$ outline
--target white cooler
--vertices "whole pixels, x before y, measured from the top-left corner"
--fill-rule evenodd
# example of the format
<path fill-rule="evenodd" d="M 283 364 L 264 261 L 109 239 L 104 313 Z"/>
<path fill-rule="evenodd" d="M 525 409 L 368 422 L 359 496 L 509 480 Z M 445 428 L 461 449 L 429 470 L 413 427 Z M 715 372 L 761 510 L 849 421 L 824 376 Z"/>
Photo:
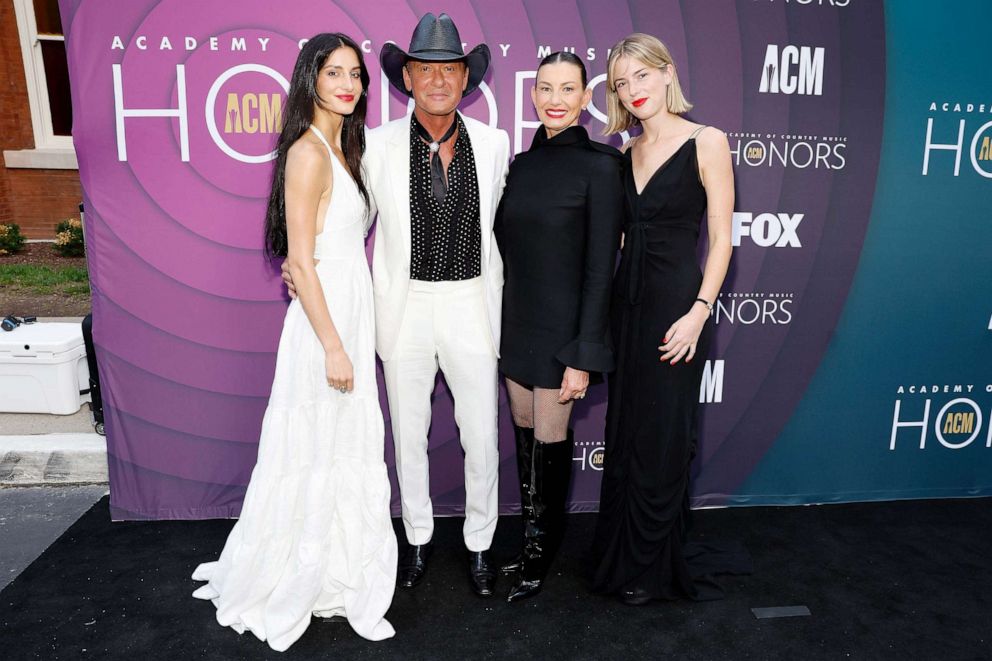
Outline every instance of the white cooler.
<path fill-rule="evenodd" d="M 0 412 L 24 413 L 72 414 L 78 411 L 83 401 L 87 401 L 90 397 L 81 395 L 79 391 L 88 389 L 89 377 L 84 344 L 80 323 L 36 323 L 21 325 L 9 332 L 0 332 Z"/>

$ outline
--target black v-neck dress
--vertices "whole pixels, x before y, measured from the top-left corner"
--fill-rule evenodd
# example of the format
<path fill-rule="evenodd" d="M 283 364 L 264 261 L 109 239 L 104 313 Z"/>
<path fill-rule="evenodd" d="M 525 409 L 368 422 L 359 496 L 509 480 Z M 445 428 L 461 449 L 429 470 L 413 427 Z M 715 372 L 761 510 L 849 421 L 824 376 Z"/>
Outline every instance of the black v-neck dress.
<path fill-rule="evenodd" d="M 609 302 L 623 215 L 623 160 L 618 150 L 591 140 L 583 127 L 573 126 L 548 139 L 543 126 L 537 130 L 531 149 L 518 155 L 511 165 L 493 229 L 504 261 L 505 284 L 503 289 L 500 372 L 521 385 L 553 389 L 560 388 L 565 366 L 590 372 L 592 377 L 614 369 L 614 357 L 608 329 Z"/>
<path fill-rule="evenodd" d="M 696 249 L 707 198 L 698 174 L 695 138 L 690 138 L 654 173 L 638 195 L 631 166 L 626 167 L 624 245 L 614 288 L 610 320 L 617 357 L 616 372 L 609 377 L 609 398 L 600 509 L 593 547 L 593 588 L 600 592 L 617 592 L 639 588 L 655 599 L 710 598 L 720 595 L 702 594 L 686 560 L 684 546 L 688 515 L 689 472 L 697 441 L 697 413 L 701 375 L 711 342 L 712 322 L 707 321 L 699 338 L 693 362 L 659 362 L 659 348 L 670 325 L 691 310 L 702 282 Z"/>

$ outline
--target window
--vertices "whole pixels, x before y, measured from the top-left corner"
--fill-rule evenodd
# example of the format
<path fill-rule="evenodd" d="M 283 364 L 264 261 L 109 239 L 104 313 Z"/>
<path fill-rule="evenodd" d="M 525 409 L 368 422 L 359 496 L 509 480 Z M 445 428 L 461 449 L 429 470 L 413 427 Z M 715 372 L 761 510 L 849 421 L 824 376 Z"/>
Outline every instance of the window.
<path fill-rule="evenodd" d="M 7 167 L 36 167 L 74 169 L 76 165 L 71 136 L 72 120 L 71 100 L 64 38 L 57 0 L 14 0 L 14 5 L 24 64 L 31 118 L 35 142 L 35 150 L 6 151 L 4 155 Z"/>

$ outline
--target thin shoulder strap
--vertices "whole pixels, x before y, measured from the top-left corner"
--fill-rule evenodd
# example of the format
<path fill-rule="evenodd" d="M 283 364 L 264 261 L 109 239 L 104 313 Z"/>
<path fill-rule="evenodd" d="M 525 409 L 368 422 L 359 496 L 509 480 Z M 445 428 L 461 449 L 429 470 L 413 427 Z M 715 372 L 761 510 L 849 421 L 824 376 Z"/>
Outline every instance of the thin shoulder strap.
<path fill-rule="evenodd" d="M 705 125 L 698 128 L 691 134 L 689 139 L 695 139 L 698 135 L 700 133 L 706 128 L 709 126 Z"/>
<path fill-rule="evenodd" d="M 310 128 L 327 149 L 330 156 L 333 160 L 335 158 L 332 150 L 329 144 L 325 138 L 322 134 L 321 131 L 311 124 L 309 128 Z"/>

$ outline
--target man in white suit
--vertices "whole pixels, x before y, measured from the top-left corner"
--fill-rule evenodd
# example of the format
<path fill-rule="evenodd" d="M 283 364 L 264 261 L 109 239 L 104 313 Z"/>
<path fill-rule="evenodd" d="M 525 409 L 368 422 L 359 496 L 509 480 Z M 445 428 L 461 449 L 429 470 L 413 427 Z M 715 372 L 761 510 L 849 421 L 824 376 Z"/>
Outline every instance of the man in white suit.
<path fill-rule="evenodd" d="M 497 568 L 488 553 L 498 517 L 497 365 L 503 266 L 491 229 L 508 169 L 509 139 L 505 132 L 456 113 L 460 100 L 479 85 L 489 65 L 490 51 L 483 43 L 465 54 L 454 22 L 444 13 L 424 16 L 415 29 L 408 52 L 387 43 L 381 53 L 382 70 L 395 87 L 415 100 L 414 114 L 370 131 L 364 163 L 370 191 L 378 209 L 373 265 L 378 354 L 383 362 L 395 450 L 404 525 L 409 545 L 401 556 L 397 585 L 404 589 L 417 585 L 426 572 L 434 526 L 427 452 L 432 393 L 439 366 L 454 398 L 456 420 L 465 457 L 466 506 L 463 534 L 468 553 L 471 588 L 481 596 L 491 596 Z"/>
<path fill-rule="evenodd" d="M 369 131 L 363 163 L 365 182 L 378 213 L 373 262 L 377 352 L 383 363 L 392 426 L 404 526 L 409 545 L 401 554 L 397 581 L 400 588 L 412 588 L 423 579 L 431 553 L 434 528 L 427 448 L 435 377 L 439 366 L 454 397 L 456 419 L 465 456 L 466 503 L 463 536 L 468 553 L 470 585 L 479 596 L 492 596 L 497 569 L 489 553 L 498 515 L 497 365 L 503 268 L 492 227 L 508 169 L 509 143 L 507 133 L 456 113 L 460 100 L 479 85 L 489 65 L 490 51 L 483 43 L 466 54 L 450 16 L 426 14 L 415 28 L 408 53 L 389 43 L 381 51 L 382 70 L 396 88 L 415 100 L 414 114 Z"/>

